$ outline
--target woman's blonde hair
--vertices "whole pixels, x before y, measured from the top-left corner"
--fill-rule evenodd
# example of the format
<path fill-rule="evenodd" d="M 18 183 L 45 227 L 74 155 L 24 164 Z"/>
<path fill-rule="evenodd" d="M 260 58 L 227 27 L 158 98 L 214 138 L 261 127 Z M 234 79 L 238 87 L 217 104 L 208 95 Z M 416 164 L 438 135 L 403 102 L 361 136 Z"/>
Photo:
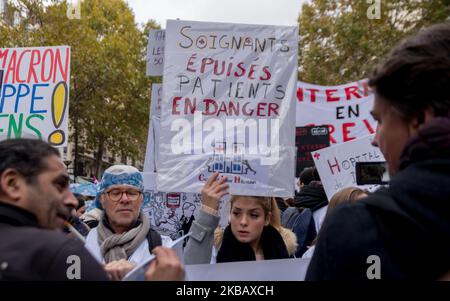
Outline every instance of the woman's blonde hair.
<path fill-rule="evenodd" d="M 337 192 L 331 197 L 327 210 L 326 216 L 328 216 L 330 211 L 331 211 L 338 205 L 342 203 L 349 202 L 354 202 L 360 199 L 362 195 L 367 195 L 366 191 L 360 188 L 356 187 L 347 187 Z"/>
<path fill-rule="evenodd" d="M 271 215 L 268 223 L 277 229 L 279 229 L 282 227 L 281 224 L 281 214 L 277 204 L 275 198 L 271 197 L 251 196 L 245 196 L 233 195 L 230 200 L 230 213 L 231 211 L 234 203 L 237 199 L 238 198 L 250 198 L 258 201 L 258 202 L 261 206 L 264 212 L 265 218 L 267 218 L 269 214 Z"/>

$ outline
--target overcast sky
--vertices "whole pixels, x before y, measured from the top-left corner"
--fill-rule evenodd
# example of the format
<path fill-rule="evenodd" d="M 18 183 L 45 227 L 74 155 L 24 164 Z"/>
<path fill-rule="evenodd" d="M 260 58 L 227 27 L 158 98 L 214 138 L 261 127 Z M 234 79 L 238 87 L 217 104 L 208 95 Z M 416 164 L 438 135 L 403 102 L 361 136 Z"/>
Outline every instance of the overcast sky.
<path fill-rule="evenodd" d="M 126 0 L 134 11 L 137 23 L 145 23 L 150 19 L 154 19 L 160 24 L 162 28 L 165 28 L 166 20 L 171 19 L 176 19 L 196 21 L 210 21 L 240 23 L 255 24 L 278 25 L 297 25 L 297 20 L 302 3 L 307 2 L 307 0 Z"/>

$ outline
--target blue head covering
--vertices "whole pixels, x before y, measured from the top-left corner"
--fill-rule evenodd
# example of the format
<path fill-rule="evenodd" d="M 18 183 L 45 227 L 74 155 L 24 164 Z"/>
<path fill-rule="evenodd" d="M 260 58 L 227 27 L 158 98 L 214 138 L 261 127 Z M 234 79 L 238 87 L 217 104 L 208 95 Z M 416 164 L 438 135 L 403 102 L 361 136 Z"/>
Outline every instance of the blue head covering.
<path fill-rule="evenodd" d="M 96 207 L 102 209 L 102 207 L 99 199 L 101 195 L 105 190 L 114 185 L 126 185 L 131 186 L 138 189 L 138 190 L 143 191 L 143 178 L 139 170 L 132 166 L 124 165 L 115 165 L 110 167 L 104 172 L 96 195 L 95 204 Z"/>

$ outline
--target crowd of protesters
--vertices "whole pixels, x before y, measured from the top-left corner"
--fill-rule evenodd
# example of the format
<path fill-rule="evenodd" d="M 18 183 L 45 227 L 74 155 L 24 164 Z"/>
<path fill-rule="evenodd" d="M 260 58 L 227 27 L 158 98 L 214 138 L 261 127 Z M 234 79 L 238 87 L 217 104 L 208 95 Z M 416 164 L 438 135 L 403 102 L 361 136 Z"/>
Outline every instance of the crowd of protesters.
<path fill-rule="evenodd" d="M 171 247 L 172 240 L 152 229 L 147 216 L 142 212 L 143 196 L 143 177 L 135 167 L 122 165 L 111 166 L 103 174 L 95 200 L 96 209 L 86 212 L 85 201 L 81 196 L 72 194 L 69 188 L 69 176 L 57 150 L 41 140 L 13 139 L 0 141 L 0 280 L 68 280 L 67 259 L 75 254 L 81 261 L 80 280 L 120 280 L 137 266 L 156 256 L 146 269 L 145 280 L 185 280 L 184 265 L 295 258 L 311 258 L 305 280 L 367 279 L 367 260 L 371 255 L 380 258 L 382 279 L 450 279 L 450 22 L 432 26 L 398 44 L 368 78 L 375 95 L 372 113 L 378 124 L 373 144 L 380 148 L 389 166 L 390 181 L 388 185 L 370 193 L 355 187 L 345 188 L 328 200 L 316 168 L 307 168 L 300 176 L 300 191 L 293 199 L 232 195 L 230 200 L 229 223 L 224 229 L 219 226 L 219 206 L 223 197 L 229 194 L 226 175 L 213 174 L 202 188 L 202 202 L 190 229 L 191 234 L 181 259 Z M 299 217 L 306 222 L 296 228 L 292 226 Z"/>

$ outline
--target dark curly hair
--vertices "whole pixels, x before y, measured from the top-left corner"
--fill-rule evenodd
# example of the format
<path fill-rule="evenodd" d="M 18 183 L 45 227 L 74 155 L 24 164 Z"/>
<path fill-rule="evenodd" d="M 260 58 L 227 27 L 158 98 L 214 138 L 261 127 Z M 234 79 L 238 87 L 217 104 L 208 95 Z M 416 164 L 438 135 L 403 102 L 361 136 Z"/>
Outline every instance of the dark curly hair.
<path fill-rule="evenodd" d="M 37 176 L 47 168 L 44 159 L 52 155 L 60 156 L 58 150 L 54 148 L 47 143 L 43 141 L 35 139 L 11 139 L 9 140 L 0 141 L 0 176 L 7 169 L 12 168 L 18 171 L 25 179 L 29 183 L 33 183 Z"/>
<path fill-rule="evenodd" d="M 369 85 L 385 100 L 392 105 L 404 120 L 408 121 L 414 118 L 418 118 L 419 122 L 423 122 L 425 110 L 431 110 L 435 117 L 449 117 L 450 109 L 450 21 L 432 26 L 423 30 L 416 35 L 405 40 L 393 49 L 382 64 L 376 67 L 369 79 Z"/>

